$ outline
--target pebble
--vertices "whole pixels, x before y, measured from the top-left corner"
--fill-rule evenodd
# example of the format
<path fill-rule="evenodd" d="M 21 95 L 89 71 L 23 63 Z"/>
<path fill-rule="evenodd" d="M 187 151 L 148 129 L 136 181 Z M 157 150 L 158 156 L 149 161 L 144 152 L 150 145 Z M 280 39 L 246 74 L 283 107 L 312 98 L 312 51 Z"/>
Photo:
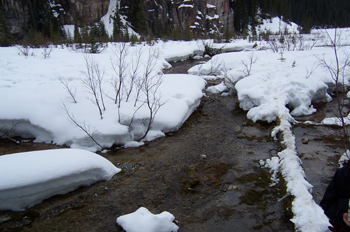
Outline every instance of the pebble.
<path fill-rule="evenodd" d="M 233 191 L 238 190 L 238 186 L 231 184 L 228 183 L 224 184 L 221 190 L 221 191 L 225 192 L 229 191 Z"/>
<path fill-rule="evenodd" d="M 309 143 L 309 139 L 304 137 L 303 139 L 302 137 L 302 143 L 304 144 L 308 144 Z"/>
<path fill-rule="evenodd" d="M 206 159 L 208 157 L 204 154 L 201 154 L 200 157 L 202 159 Z"/>
<path fill-rule="evenodd" d="M 126 174 L 130 174 L 134 172 L 137 167 L 141 166 L 141 164 L 137 163 L 132 163 L 126 162 L 124 163 L 117 163 L 116 166 L 117 167 L 123 170 Z"/>
<path fill-rule="evenodd" d="M 0 215 L 0 224 L 4 222 L 8 221 L 12 219 L 12 216 L 8 214 L 4 215 Z"/>
<path fill-rule="evenodd" d="M 25 216 L 24 218 L 23 216 L 22 223 L 24 225 L 30 225 L 32 223 L 32 219 L 29 217 Z"/>

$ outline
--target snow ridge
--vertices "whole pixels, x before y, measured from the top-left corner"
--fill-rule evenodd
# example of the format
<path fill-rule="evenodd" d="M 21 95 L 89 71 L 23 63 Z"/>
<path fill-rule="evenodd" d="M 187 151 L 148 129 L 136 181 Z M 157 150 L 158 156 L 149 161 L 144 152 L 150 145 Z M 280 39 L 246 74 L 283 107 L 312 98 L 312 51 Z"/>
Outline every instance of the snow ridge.
<path fill-rule="evenodd" d="M 276 136 L 278 132 L 281 132 L 283 136 L 282 142 L 287 148 L 277 154 L 280 160 L 278 170 L 279 168 L 287 184 L 287 192 L 294 197 L 292 204 L 292 209 L 294 217 L 290 220 L 295 224 L 296 231 L 307 231 L 322 232 L 326 231 L 329 225 L 327 216 L 324 213 L 321 207 L 315 203 L 311 194 L 313 186 L 305 179 L 305 173 L 301 165 L 301 161 L 297 154 L 295 138 L 291 130 L 292 126 L 289 121 L 290 115 L 286 112 L 280 115 L 279 114 L 280 125 L 276 126 L 272 132 L 272 136 Z"/>

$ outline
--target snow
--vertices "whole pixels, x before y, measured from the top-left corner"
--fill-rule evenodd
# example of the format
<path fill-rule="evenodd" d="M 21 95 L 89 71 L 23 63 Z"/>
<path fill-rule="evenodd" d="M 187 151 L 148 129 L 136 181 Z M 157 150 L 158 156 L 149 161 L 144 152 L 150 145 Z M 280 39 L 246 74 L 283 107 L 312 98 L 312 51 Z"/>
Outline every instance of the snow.
<path fill-rule="evenodd" d="M 107 13 L 99 20 L 104 23 L 106 31 L 109 36 L 112 36 L 113 34 L 113 24 L 115 12 L 119 9 L 120 9 L 120 0 L 110 0 Z M 126 16 L 120 15 L 120 17 L 121 21 L 124 26 L 127 26 L 129 36 L 133 34 L 139 37 L 139 34 L 134 31 L 126 20 Z M 128 8 L 127 6 L 124 8 Z"/>
<path fill-rule="evenodd" d="M 208 9 L 215 9 L 217 7 L 215 5 L 211 4 L 206 3 L 208 4 L 206 5 Z"/>
<path fill-rule="evenodd" d="M 206 90 L 207 91 L 213 93 L 221 93 L 228 90 L 227 84 L 226 86 L 224 82 L 221 82 L 220 84 L 213 86 L 208 87 Z"/>
<path fill-rule="evenodd" d="M 327 102 L 332 100 L 330 94 L 335 90 L 335 83 L 327 69 L 320 65 L 320 60 L 324 59 L 335 68 L 334 50 L 328 46 L 330 37 L 322 30 L 314 30 L 312 35 L 304 36 L 305 40 L 316 38 L 317 46 L 311 50 L 308 48 L 290 51 L 280 46 L 278 54 L 267 49 L 265 42 L 256 42 L 255 50 L 249 48 L 249 44 L 243 44 L 242 53 L 231 52 L 214 56 L 207 62 L 191 68 L 188 73 L 201 76 L 206 79 L 225 78 L 225 85 L 236 92 L 242 109 L 247 110 L 247 117 L 255 122 L 261 120 L 270 122 L 277 121 L 277 125 L 272 132 L 272 136 L 276 136 L 278 132 L 283 134 L 281 143 L 286 147 L 275 156 L 265 161 L 260 161 L 260 165 L 270 169 L 272 173 L 272 185 L 278 181 L 277 172 L 281 173 L 287 184 L 287 194 L 293 196 L 292 211 L 294 216 L 291 220 L 294 224 L 297 231 L 328 231 L 329 222 L 323 211 L 314 201 L 311 192 L 313 187 L 308 181 L 297 153 L 295 138 L 292 132 L 292 125 L 295 121 L 294 116 L 309 115 L 316 111 L 312 104 L 316 102 Z M 339 40 L 341 44 L 346 44 L 350 34 L 348 28 L 341 31 L 342 36 Z M 349 47 L 342 47 L 338 52 L 339 60 L 345 60 L 349 51 Z M 223 83 L 207 88 L 208 92 L 221 93 L 224 88 Z M 322 124 L 339 124 L 339 119 L 329 118 L 323 120 Z M 345 76 L 344 84 L 349 87 L 349 76 Z M 331 38 L 334 30 L 328 30 Z M 344 119 L 348 124 L 349 116 Z"/>
<path fill-rule="evenodd" d="M 145 70 L 151 54 L 155 51 L 159 51 L 159 55 L 152 57 L 156 60 L 150 76 L 162 78 L 157 94 L 162 105 L 155 117 L 150 131 L 142 141 L 137 140 L 145 131 L 149 117 L 149 109 L 141 103 L 146 101 L 144 94 L 134 105 L 136 92 L 132 91 L 130 102 L 125 100 L 125 92 L 119 109 L 114 101 L 115 90 L 111 84 L 117 75 L 111 63 L 115 64 L 118 60 L 114 52 L 118 44 L 110 44 L 101 54 L 91 55 L 104 71 L 103 85 L 106 107 L 102 120 L 96 106 L 91 101 L 91 96 L 82 85 L 82 79 L 86 78 L 87 73 L 83 54 L 64 47 L 53 48 L 52 55 L 45 60 L 41 55 L 43 49 L 32 49 L 28 57 L 22 56 L 16 47 L 1 48 L 0 65 L 0 106 L 2 110 L 0 117 L 0 127 L 4 136 L 17 136 L 35 138 L 35 142 L 45 142 L 68 145 L 72 148 L 81 148 L 94 151 L 101 149 L 80 129 L 69 120 L 63 106 L 63 102 L 69 112 L 77 121 L 91 130 L 91 135 L 104 147 L 109 147 L 114 144 L 130 147 L 142 146 L 143 142 L 163 136 L 167 132 L 178 130 L 199 104 L 205 87 L 205 79 L 223 78 L 226 80 L 218 85 L 209 87 L 206 91 L 214 93 L 221 93 L 229 88 L 238 96 L 241 108 L 247 111 L 247 117 L 254 122 L 259 120 L 279 122 L 272 132 L 272 136 L 282 133 L 282 142 L 286 147 L 275 156 L 265 161 L 260 161 L 261 165 L 270 169 L 273 173 L 272 185 L 278 181 L 277 171 L 281 173 L 287 184 L 287 194 L 293 196 L 292 208 L 293 216 L 292 220 L 297 231 L 327 231 L 328 221 L 322 210 L 314 201 L 311 194 L 312 186 L 308 181 L 297 154 L 297 150 L 292 128 L 296 116 L 313 114 L 316 110 L 312 104 L 316 102 L 327 102 L 332 100 L 330 94 L 335 88 L 335 83 L 328 71 L 319 65 L 320 59 L 324 59 L 332 65 L 335 63 L 334 52 L 329 46 L 329 39 L 324 30 L 313 30 L 311 35 L 304 35 L 305 47 L 288 51 L 287 47 L 279 46 L 279 52 L 274 52 L 269 48 L 269 44 L 263 41 L 251 42 L 240 38 L 229 44 L 216 44 L 209 40 L 183 42 L 179 41 L 157 42 L 153 47 L 143 44 L 128 48 L 126 71 L 129 77 L 136 51 L 142 51 L 140 69 L 136 74 L 141 75 Z M 226 52 L 212 57 L 208 62 L 202 63 L 188 70 L 188 74 L 162 75 L 162 70 L 170 67 L 169 63 L 203 55 L 205 44 L 209 44 Z M 133 214 L 120 217 L 116 222 L 129 232 L 134 230 L 127 226 L 137 226 L 135 218 L 145 218 L 136 220 L 145 223 L 150 223 L 155 231 L 164 224 L 158 224 L 159 216 L 150 214 L 147 209 L 141 208 Z M 280 19 L 273 18 L 270 23 L 266 22 L 260 29 L 265 30 L 279 31 L 284 25 Z M 77 103 L 73 103 L 57 76 L 62 78 L 71 87 L 76 90 Z M 118 2 L 111 0 L 109 13 L 101 20 L 107 24 Z M 169 222 L 169 231 L 178 229 L 172 223 L 174 217 L 165 213 L 163 222 Z M 344 44 L 349 43 L 350 30 L 345 28 L 339 41 Z M 349 47 L 342 47 L 344 52 L 338 51 L 340 61 L 344 60 L 349 52 Z M 338 122 L 333 118 L 326 118 L 322 124 L 333 124 Z M 311 42 L 314 37 L 316 42 L 312 50 L 306 44 Z M 75 180 L 75 172 L 70 171 L 68 180 Z M 290 32 L 296 30 L 294 23 L 287 25 Z M 30 205 L 16 205 L 16 211 Z M 36 177 L 28 177 L 27 180 L 36 181 Z M 53 178 L 62 175 L 53 172 Z M 344 85 L 349 85 L 348 75 Z M 334 30 L 327 29 L 331 36 Z M 45 180 L 38 180 L 46 186 Z M 95 170 L 89 166 L 86 170 Z M 73 26 L 66 26 L 70 31 Z M 34 201 L 42 201 L 42 197 Z"/>
<path fill-rule="evenodd" d="M 109 36 L 113 35 L 113 18 L 116 10 L 119 9 L 119 1 L 117 0 L 110 0 L 107 13 L 101 19 L 102 22 L 104 23 L 106 31 L 107 32 Z"/>
<path fill-rule="evenodd" d="M 321 123 L 325 125 L 333 125 L 342 126 L 342 122 L 341 118 L 335 117 L 329 117 L 331 118 L 327 118 L 323 119 Z M 344 117 L 344 125 L 350 125 L 350 115 L 346 116 L 348 117 Z"/>
<path fill-rule="evenodd" d="M 117 168 L 106 159 L 98 155 L 85 150 L 71 149 L 55 149 L 40 151 L 26 152 L 0 156 L 0 174 L 1 178 L 0 187 L 0 210 L 8 210 L 19 211 L 39 203 L 43 200 L 58 194 L 64 194 L 74 190 L 81 186 L 88 186 L 99 181 L 105 180 L 109 180 L 121 170 Z"/>
<path fill-rule="evenodd" d="M 104 147 L 109 147 L 114 144 L 123 145 L 138 138 L 134 137 L 145 131 L 149 111 L 145 105 L 134 107 L 135 98 L 131 98 L 128 103 L 124 98 L 119 111 L 113 100 L 105 97 L 106 109 L 103 113 L 103 119 L 99 116 L 98 109 L 91 100 L 92 96 L 82 84 L 82 79 L 86 78 L 87 73 L 83 54 L 66 48 L 53 48 L 51 56 L 45 60 L 40 54 L 43 49 L 33 49 L 34 56 L 25 57 L 18 55 L 17 47 L 2 48 L 0 60 L 0 92 L 2 112 L 0 116 L 0 127 L 5 133 L 11 132 L 9 136 L 21 135 L 27 138 L 35 138 L 35 142 L 44 142 L 68 145 L 73 148 L 82 148 L 94 151 L 100 149 L 85 133 L 70 121 L 64 109 L 63 103 L 71 115 L 82 125 L 89 129 L 99 143 Z M 160 108 L 155 117 L 151 129 L 152 133 L 146 139 L 157 138 L 167 132 L 178 130 L 187 118 L 195 109 L 199 105 L 205 85 L 205 81 L 196 75 L 164 75 L 163 80 L 157 91 L 164 105 Z M 104 94 L 113 97 L 115 92 L 111 83 L 116 74 L 113 70 L 111 61 L 116 59 L 113 51 L 117 46 L 110 44 L 108 48 L 99 55 L 91 55 L 105 72 L 103 82 Z M 188 56 L 189 51 L 198 50 L 197 45 L 193 46 L 187 53 L 183 52 L 189 47 L 186 43 L 182 49 L 178 43 L 171 42 L 167 43 L 160 43 L 153 47 L 163 51 L 156 60 L 156 64 L 153 71 L 157 73 L 170 66 L 165 58 L 179 57 Z M 64 86 L 58 81 L 57 77 L 61 77 L 72 89 L 76 89 L 77 104 L 73 102 Z M 144 70 L 145 60 L 149 57 L 151 50 L 144 48 L 141 59 L 140 73 Z M 130 47 L 128 59 L 144 46 Z M 133 116 L 133 123 L 129 128 L 130 120 Z M 136 113 L 135 109 L 140 107 Z"/>
<path fill-rule="evenodd" d="M 285 30 L 285 28 L 287 29 L 289 33 L 297 33 L 299 32 L 298 29 L 299 26 L 293 22 L 288 23 L 284 21 L 280 18 L 278 17 L 274 17 L 270 19 L 264 19 L 262 25 L 261 25 L 257 28 L 257 32 L 265 32 L 269 31 L 273 33 L 278 33 L 282 32 L 282 34 Z"/>
<path fill-rule="evenodd" d="M 68 38 L 74 38 L 74 25 L 64 25 L 63 28 L 65 32 L 65 34 L 66 34 Z"/>
<path fill-rule="evenodd" d="M 116 223 L 120 225 L 126 232 L 137 232 L 141 231 L 146 232 L 174 232 L 178 231 L 179 227 L 173 222 L 175 218 L 171 213 L 165 211 L 157 215 L 152 214 L 148 209 L 142 207 L 133 213 L 121 216 L 117 218 Z"/>
<path fill-rule="evenodd" d="M 206 19 L 210 20 L 219 19 L 219 15 L 215 14 L 214 16 L 206 15 Z"/>
<path fill-rule="evenodd" d="M 183 8 L 194 8 L 194 6 L 190 4 L 181 4 L 178 8 L 178 9 Z"/>

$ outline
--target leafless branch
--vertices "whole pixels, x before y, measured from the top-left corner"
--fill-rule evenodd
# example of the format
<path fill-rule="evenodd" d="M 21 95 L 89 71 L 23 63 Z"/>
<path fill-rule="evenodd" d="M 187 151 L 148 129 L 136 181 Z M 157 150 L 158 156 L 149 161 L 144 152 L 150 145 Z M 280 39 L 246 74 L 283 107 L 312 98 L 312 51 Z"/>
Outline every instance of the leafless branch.
<path fill-rule="evenodd" d="M 138 72 L 141 62 L 142 50 L 142 46 L 140 46 L 138 50 L 137 50 L 132 54 L 131 71 L 130 75 L 129 76 L 129 88 L 127 92 L 126 100 L 128 103 L 129 98 L 134 87 L 136 80 L 137 82 L 140 77 Z"/>
<path fill-rule="evenodd" d="M 63 85 L 67 92 L 68 92 L 69 96 L 74 103 L 77 103 L 76 96 L 75 98 L 76 92 L 76 87 L 71 87 L 69 84 L 68 80 L 67 80 L 62 77 L 55 74 L 54 74 L 59 82 Z"/>
<path fill-rule="evenodd" d="M 128 66 L 126 57 L 127 58 L 129 46 L 127 43 L 117 43 L 113 49 L 112 50 L 116 58 L 116 60 L 111 59 L 112 66 L 114 71 L 116 75 L 113 80 L 112 83 L 116 93 L 115 100 L 115 104 L 117 104 L 119 109 L 121 104 L 122 96 L 122 90 L 125 79 Z"/>
<path fill-rule="evenodd" d="M 243 69 L 242 71 L 246 77 L 251 75 L 251 72 L 253 64 L 257 62 L 258 58 L 255 56 L 254 52 L 253 52 L 248 55 L 248 61 L 245 61 L 241 60 L 241 62 L 245 67 L 244 71 Z"/>
<path fill-rule="evenodd" d="M 144 135 L 139 138 L 139 141 L 145 138 L 150 130 L 153 123 L 156 115 L 159 110 L 166 102 L 161 102 L 161 96 L 158 91 L 163 79 L 163 73 L 152 73 L 156 64 L 157 59 L 159 55 L 159 49 L 150 48 L 148 58 L 145 64 L 143 79 L 142 91 L 145 96 L 145 103 L 144 103 L 147 107 L 149 111 L 149 118 Z"/>
<path fill-rule="evenodd" d="M 45 47 L 44 46 L 42 54 L 44 59 L 49 58 L 51 54 L 52 50 L 52 46 L 49 45 Z"/>
<path fill-rule="evenodd" d="M 104 100 L 103 102 L 102 82 L 104 73 L 105 72 L 100 69 L 99 65 L 94 59 L 94 58 L 88 55 L 84 55 L 84 58 L 86 66 L 87 72 L 86 76 L 82 81 L 83 85 L 89 92 L 93 97 L 92 102 L 97 106 L 101 119 L 103 119 L 103 115 L 102 106 L 105 111 Z M 102 103 L 100 103 L 100 98 L 101 100 Z M 102 104 L 103 106 L 100 105 Z"/>
<path fill-rule="evenodd" d="M 103 146 L 96 141 L 93 135 L 94 135 L 95 132 L 96 131 L 91 129 L 91 125 L 88 125 L 84 122 L 82 123 L 77 120 L 69 111 L 66 105 L 62 102 L 64 111 L 65 111 L 67 116 L 68 116 L 69 120 L 84 132 L 92 141 L 102 149 L 103 149 Z"/>
<path fill-rule="evenodd" d="M 307 73 L 305 78 L 308 79 L 318 67 L 319 65 L 315 63 L 314 63 L 310 70 L 307 68 L 306 67 L 306 71 Z"/>
<path fill-rule="evenodd" d="M 13 142 L 17 144 L 21 143 L 19 141 L 12 138 L 11 139 L 11 134 L 21 122 L 12 122 L 12 127 L 9 129 L 7 129 L 1 128 L 0 131 L 4 132 L 2 133 L 4 134 L 0 135 L 0 138 L 4 138 L 8 139 Z"/>
<path fill-rule="evenodd" d="M 344 99 L 341 97 L 340 92 L 345 92 L 346 88 L 345 77 L 349 67 L 350 63 L 350 55 L 345 53 L 345 57 L 343 61 L 340 61 L 339 56 L 339 50 L 342 46 L 340 43 L 341 35 L 342 33 L 337 31 L 335 27 L 334 36 L 331 36 L 326 30 L 326 33 L 329 39 L 330 44 L 329 45 L 333 50 L 334 53 L 335 63 L 330 62 L 326 60 L 324 56 L 321 58 L 317 57 L 320 63 L 320 65 L 324 67 L 329 73 L 335 84 L 335 92 L 337 104 L 337 110 L 336 115 L 341 123 L 344 139 L 345 137 L 345 150 L 350 150 L 350 144 L 349 139 L 350 135 L 347 127 L 345 121 L 343 113 L 344 113 Z"/>

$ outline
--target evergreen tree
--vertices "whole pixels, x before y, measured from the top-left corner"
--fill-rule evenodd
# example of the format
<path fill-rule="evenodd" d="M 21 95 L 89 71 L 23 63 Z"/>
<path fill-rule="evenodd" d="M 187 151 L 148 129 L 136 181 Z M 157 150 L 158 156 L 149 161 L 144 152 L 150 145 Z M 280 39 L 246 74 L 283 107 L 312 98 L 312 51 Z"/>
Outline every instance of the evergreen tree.
<path fill-rule="evenodd" d="M 12 41 L 11 35 L 7 26 L 7 24 L 4 17 L 3 16 L 1 9 L 0 11 L 0 46 L 10 46 L 11 44 L 11 39 Z"/>
<path fill-rule="evenodd" d="M 89 30 L 87 25 L 84 25 L 82 29 L 81 38 L 82 36 L 82 42 L 85 43 L 89 43 L 90 41 L 90 35 Z"/>
<path fill-rule="evenodd" d="M 186 41 L 190 41 L 192 39 L 192 35 L 189 23 L 186 23 L 186 24 L 183 34 L 183 39 Z"/>
<path fill-rule="evenodd" d="M 112 40 L 115 41 L 121 41 L 122 35 L 122 30 L 123 26 L 119 13 L 119 11 L 116 11 L 114 16 L 113 19 L 113 29 Z"/>
<path fill-rule="evenodd" d="M 101 20 L 98 24 L 99 28 L 99 34 L 101 43 L 102 42 L 108 42 L 109 38 L 108 40 L 108 35 L 106 29 L 105 30 L 105 25 Z"/>
<path fill-rule="evenodd" d="M 175 25 L 175 26 L 172 33 L 172 39 L 175 40 L 180 40 L 181 38 L 180 30 L 179 30 L 178 26 Z"/>
<path fill-rule="evenodd" d="M 73 38 L 75 43 L 79 43 L 80 44 L 82 43 L 82 39 L 81 35 L 79 31 L 79 29 L 76 22 L 75 21 L 74 28 L 74 33 L 73 37 L 75 38 Z"/>
<path fill-rule="evenodd" d="M 56 34 L 56 32 L 60 34 L 61 34 L 61 29 L 60 24 L 58 20 L 53 14 L 49 5 L 46 0 L 31 0 L 26 2 L 28 10 L 29 19 L 28 20 L 28 28 L 32 28 L 35 30 L 34 31 L 42 33 L 45 37 L 50 37 L 50 33 Z M 53 31 L 50 30 L 50 27 L 52 27 Z"/>
<path fill-rule="evenodd" d="M 146 19 L 145 15 L 144 8 L 143 0 L 133 0 L 132 4 L 131 5 L 131 14 L 129 17 L 130 22 L 134 28 L 134 30 L 140 33 L 142 33 L 146 32 Z"/>
<path fill-rule="evenodd" d="M 225 43 L 229 43 L 233 36 L 232 32 L 228 26 L 226 26 L 223 36 L 223 37 L 225 41 Z"/>

